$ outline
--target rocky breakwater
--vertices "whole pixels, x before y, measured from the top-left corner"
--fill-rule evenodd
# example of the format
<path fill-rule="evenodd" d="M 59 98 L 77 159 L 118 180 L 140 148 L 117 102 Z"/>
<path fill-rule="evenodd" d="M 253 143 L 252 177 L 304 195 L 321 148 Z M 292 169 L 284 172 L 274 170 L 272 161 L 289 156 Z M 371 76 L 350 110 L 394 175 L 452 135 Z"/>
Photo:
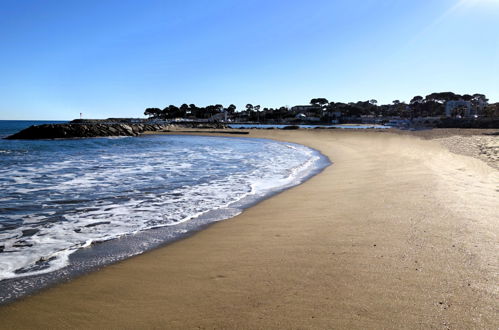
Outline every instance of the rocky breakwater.
<path fill-rule="evenodd" d="M 48 124 L 31 126 L 13 135 L 6 137 L 6 139 L 49 139 L 72 138 L 98 137 L 119 136 L 136 136 L 147 131 L 159 131 L 169 129 L 175 127 L 218 128 L 224 128 L 223 124 L 204 123 L 200 126 L 195 123 L 187 123 L 184 125 L 175 124 L 175 125 L 168 124 L 148 123 L 76 123 L 72 122 L 63 124 Z"/>

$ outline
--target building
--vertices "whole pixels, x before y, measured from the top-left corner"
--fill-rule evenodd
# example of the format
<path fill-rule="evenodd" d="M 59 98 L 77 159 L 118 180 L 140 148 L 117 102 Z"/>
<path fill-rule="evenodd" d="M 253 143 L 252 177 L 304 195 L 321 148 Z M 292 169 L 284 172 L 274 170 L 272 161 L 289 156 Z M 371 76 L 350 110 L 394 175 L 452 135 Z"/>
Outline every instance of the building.
<path fill-rule="evenodd" d="M 304 121 L 313 122 L 318 122 L 320 121 L 320 117 L 308 116 L 303 113 L 300 113 L 296 115 L 295 118 L 296 119 Z"/>
<path fill-rule="evenodd" d="M 469 117 L 472 111 L 472 105 L 470 101 L 458 100 L 454 100 L 450 101 L 447 101 L 445 105 L 445 113 L 447 117 L 457 117 L 455 116 Z"/>
<path fill-rule="evenodd" d="M 447 101 L 445 105 L 445 113 L 447 117 L 476 117 L 483 113 L 484 108 L 487 106 L 487 102 L 480 100 L 476 101 L 476 102 L 460 100 L 454 100 L 450 101 Z"/>
<path fill-rule="evenodd" d="M 340 111 L 330 111 L 327 113 L 330 119 L 332 124 L 339 124 L 341 120 L 342 116 L 342 112 Z"/>

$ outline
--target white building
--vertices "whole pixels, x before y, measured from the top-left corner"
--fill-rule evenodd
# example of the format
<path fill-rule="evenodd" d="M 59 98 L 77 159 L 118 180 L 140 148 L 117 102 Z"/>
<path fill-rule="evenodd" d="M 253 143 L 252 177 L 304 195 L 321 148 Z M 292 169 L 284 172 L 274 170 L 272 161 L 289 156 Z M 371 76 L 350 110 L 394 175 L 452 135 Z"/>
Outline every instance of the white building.
<path fill-rule="evenodd" d="M 458 100 L 450 101 L 446 102 L 445 107 L 445 113 L 447 117 L 453 117 L 457 116 L 468 117 L 474 117 L 479 115 L 484 109 L 487 104 L 486 102 L 479 100 L 476 104 L 470 101 Z"/>
<path fill-rule="evenodd" d="M 459 100 L 455 101 L 453 99 L 452 101 L 448 101 L 445 105 L 445 113 L 447 117 L 452 117 L 458 115 L 464 115 L 465 117 L 469 117 L 471 113 L 472 105 L 470 101 Z M 461 114 L 456 112 L 460 112 L 464 109 L 464 113 Z"/>

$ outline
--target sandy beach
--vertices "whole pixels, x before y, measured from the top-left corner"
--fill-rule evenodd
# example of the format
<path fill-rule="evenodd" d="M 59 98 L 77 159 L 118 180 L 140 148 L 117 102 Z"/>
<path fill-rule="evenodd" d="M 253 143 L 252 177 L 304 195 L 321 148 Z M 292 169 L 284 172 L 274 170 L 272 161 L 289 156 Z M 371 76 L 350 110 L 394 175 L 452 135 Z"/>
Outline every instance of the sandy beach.
<path fill-rule="evenodd" d="M 247 136 L 299 143 L 319 150 L 334 163 L 304 184 L 285 191 L 250 208 L 237 217 L 217 223 L 191 237 L 116 264 L 0 308 L 0 329 L 41 328 L 72 328 L 295 329 L 370 328 L 407 329 L 497 329 L 499 325 L 499 264 L 497 256 L 499 244 L 499 173 L 497 165 L 497 136 L 434 130 L 419 134 L 378 131 L 320 130 L 251 130 Z M 465 142 L 477 147 L 471 154 L 459 152 Z"/>

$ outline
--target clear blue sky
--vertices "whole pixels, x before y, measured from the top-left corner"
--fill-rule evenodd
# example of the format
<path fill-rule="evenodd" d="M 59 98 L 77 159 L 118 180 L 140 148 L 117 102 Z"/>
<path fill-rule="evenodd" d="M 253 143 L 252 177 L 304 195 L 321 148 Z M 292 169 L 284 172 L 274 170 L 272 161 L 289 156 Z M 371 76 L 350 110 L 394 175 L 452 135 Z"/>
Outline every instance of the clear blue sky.
<path fill-rule="evenodd" d="M 499 101 L 499 0 L 324 0 L 290 1 L 254 0 L 239 1 L 217 0 L 206 1 L 172 0 L 154 1 L 103 0 L 68 1 L 0 0 L 0 119 L 74 119 L 82 112 L 86 118 L 104 118 L 113 116 L 140 117 L 146 107 L 164 107 L 170 104 L 194 103 L 201 106 L 218 103 L 226 105 L 233 103 L 240 108 L 249 103 L 270 107 L 308 103 L 313 97 L 325 97 L 332 101 L 351 101 L 376 99 L 381 103 L 388 103 L 395 99 L 408 102 L 412 96 L 452 90 L 457 93 L 484 93 L 494 102 Z"/>

